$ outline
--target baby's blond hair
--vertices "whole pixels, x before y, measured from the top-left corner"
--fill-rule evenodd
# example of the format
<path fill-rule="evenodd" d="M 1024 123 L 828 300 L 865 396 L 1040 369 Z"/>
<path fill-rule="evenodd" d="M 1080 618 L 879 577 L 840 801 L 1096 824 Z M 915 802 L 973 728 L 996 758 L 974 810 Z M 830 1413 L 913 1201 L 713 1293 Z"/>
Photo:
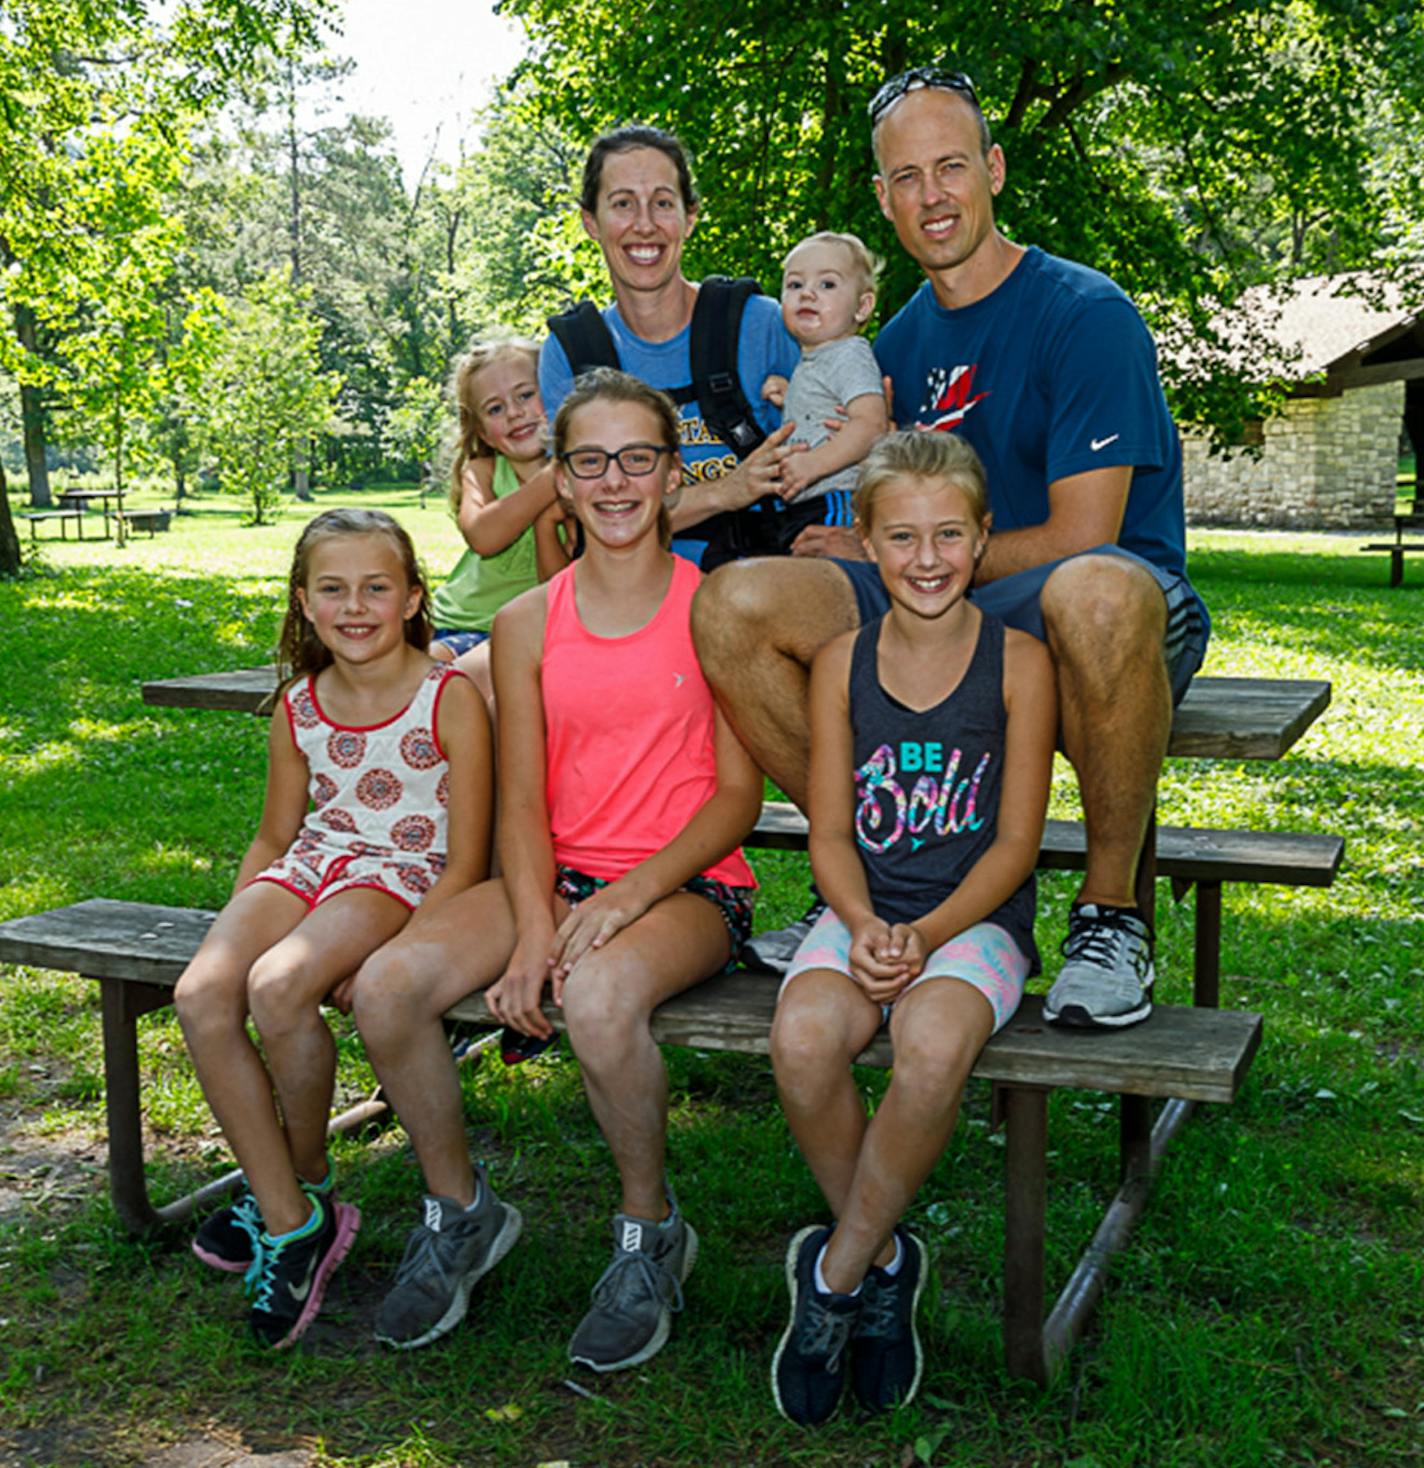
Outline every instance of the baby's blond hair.
<path fill-rule="evenodd" d="M 808 245 L 820 243 L 837 245 L 845 249 L 850 258 L 851 268 L 849 273 L 859 291 L 874 291 L 884 262 L 855 234 L 830 231 L 820 231 L 802 240 L 789 251 L 782 262 L 783 275 L 797 251 Z"/>

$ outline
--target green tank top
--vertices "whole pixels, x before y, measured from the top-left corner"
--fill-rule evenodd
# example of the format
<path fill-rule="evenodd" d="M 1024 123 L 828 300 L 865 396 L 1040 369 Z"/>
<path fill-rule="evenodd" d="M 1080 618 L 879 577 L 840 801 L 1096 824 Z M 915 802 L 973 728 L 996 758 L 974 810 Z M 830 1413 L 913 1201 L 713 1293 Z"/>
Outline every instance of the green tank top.
<path fill-rule="evenodd" d="M 506 603 L 538 582 L 534 532 L 531 524 L 502 552 L 484 558 L 467 548 L 447 580 L 435 592 L 431 601 L 432 617 L 436 631 L 490 631 L 495 614 Z M 502 457 L 496 459 L 492 485 L 496 498 L 503 498 L 520 487 L 512 463 Z"/>

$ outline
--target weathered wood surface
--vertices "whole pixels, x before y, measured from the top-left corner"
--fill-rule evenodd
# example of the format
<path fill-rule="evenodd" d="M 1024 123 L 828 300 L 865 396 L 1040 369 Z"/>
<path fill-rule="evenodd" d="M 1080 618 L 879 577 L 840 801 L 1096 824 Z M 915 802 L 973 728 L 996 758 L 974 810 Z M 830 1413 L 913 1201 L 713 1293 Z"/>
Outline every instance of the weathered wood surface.
<path fill-rule="evenodd" d="M 1179 757 L 1277 759 L 1283 756 L 1329 705 L 1332 688 L 1328 680 L 1285 680 L 1211 677 L 1194 679 L 1175 713 L 1168 754 Z"/>
<path fill-rule="evenodd" d="M 277 678 L 275 664 L 261 667 L 240 669 L 142 683 L 142 698 L 145 703 L 156 706 L 268 714 L 275 705 Z"/>
<path fill-rule="evenodd" d="M 1156 832 L 1156 858 L 1158 875 L 1188 881 L 1239 881 L 1296 886 L 1330 886 L 1333 882 L 1344 854 L 1344 841 L 1340 837 L 1310 833 L 1262 832 L 1159 826 Z M 807 843 L 807 820 L 793 804 L 767 801 L 747 846 L 788 850 L 804 850 Z M 1086 861 L 1086 834 L 1082 822 L 1049 820 L 1046 824 L 1038 865 L 1045 869 L 1082 870 Z"/>
<path fill-rule="evenodd" d="M 1146 1023 L 1118 1032 L 1078 1032 L 1055 1029 L 1042 1022 L 1040 998 L 1029 996 L 1012 1022 L 984 1050 L 973 1073 L 981 1078 L 1020 1084 L 1091 1089 L 1226 1103 L 1234 1098 L 1260 1041 L 1261 1018 L 1253 1013 L 1160 1006 Z M 213 921 L 213 913 L 145 904 L 95 899 L 0 924 L 0 960 L 89 976 L 172 986 Z M 658 1040 L 698 1048 L 764 1054 L 779 982 L 775 975 L 739 972 L 708 981 L 662 1005 L 653 1020 Z M 477 996 L 453 1007 L 450 1015 L 485 1026 L 494 1022 Z M 889 1065 L 889 1040 L 881 1034 L 861 1058 L 864 1064 Z M 562 1029 L 562 1014 L 550 1005 L 545 1008 L 552 1022 Z"/>
<path fill-rule="evenodd" d="M 1172 756 L 1275 759 L 1281 757 L 1329 704 L 1331 685 L 1325 680 L 1277 680 L 1234 678 L 1196 678 L 1176 712 L 1168 751 Z M 143 701 L 156 706 L 263 713 L 272 711 L 277 672 L 270 666 L 152 681 L 142 684 Z"/>

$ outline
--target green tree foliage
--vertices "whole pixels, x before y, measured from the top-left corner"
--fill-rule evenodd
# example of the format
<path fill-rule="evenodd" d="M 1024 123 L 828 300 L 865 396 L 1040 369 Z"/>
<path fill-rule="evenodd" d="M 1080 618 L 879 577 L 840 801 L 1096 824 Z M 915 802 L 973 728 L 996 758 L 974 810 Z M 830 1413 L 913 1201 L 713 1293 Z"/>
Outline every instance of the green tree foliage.
<path fill-rule="evenodd" d="M 234 302 L 205 292 L 191 314 L 187 333 L 196 342 L 192 407 L 206 453 L 217 466 L 224 488 L 245 494 L 252 508 L 251 524 L 271 523 L 294 466 L 307 441 L 325 431 L 341 383 L 336 374 L 322 370 L 318 347 L 321 328 L 309 305 L 309 291 L 294 288 L 285 269 L 255 282 Z"/>
<path fill-rule="evenodd" d="M 116 252 L 134 255 L 156 244 L 152 233 L 126 231 L 135 201 L 169 181 L 191 120 L 223 102 L 256 52 L 287 38 L 294 44 L 309 45 L 330 0 L 8 0 L 0 26 L 0 315 L 14 325 L 14 334 L 0 331 L 0 365 L 24 386 L 25 438 L 33 501 L 45 504 L 43 397 L 61 373 L 54 361 L 70 331 L 91 331 L 97 316 L 123 314 L 113 267 Z M 153 280 L 152 261 L 136 266 L 145 280 Z M 80 303 L 89 320 L 75 322 Z"/>
<path fill-rule="evenodd" d="M 1382 133 L 1417 140 L 1424 83 L 1424 14 L 1415 0 L 1186 0 L 1170 8 L 1057 0 L 1033 6 L 990 0 L 927 7 L 904 0 L 784 7 L 765 0 L 691 0 L 677 7 L 623 7 L 611 0 L 506 0 L 504 10 L 525 22 L 538 51 L 520 75 L 525 104 L 551 127 L 584 139 L 628 117 L 669 126 L 685 138 L 694 155 L 706 206 L 687 253 L 691 270 L 751 271 L 770 283 L 789 244 L 815 228 L 853 229 L 887 256 L 881 316 L 898 307 L 919 281 L 873 201 L 866 103 L 887 74 L 941 57 L 972 75 L 1010 166 L 998 217 L 1010 236 L 1102 268 L 1124 285 L 1174 347 L 1166 367 L 1183 415 L 1229 427 L 1249 407 L 1236 385 L 1195 381 L 1188 342 L 1205 335 L 1218 308 L 1248 286 L 1286 276 L 1370 264 L 1417 219 L 1416 168 L 1372 167 Z"/>
<path fill-rule="evenodd" d="M 382 437 L 382 445 L 389 459 L 399 464 L 418 464 L 422 488 L 427 486 L 432 476 L 435 463 L 453 416 L 440 385 L 419 377 L 409 379 L 402 388 L 399 401 L 386 417 Z"/>
<path fill-rule="evenodd" d="M 470 336 L 500 329 L 543 337 L 545 317 L 579 295 L 604 292 L 601 258 L 586 240 L 573 208 L 588 140 L 570 133 L 567 121 L 546 114 L 533 87 L 517 84 L 480 116 L 480 140 L 434 205 L 434 211 L 452 223 L 446 260 L 455 312 Z"/>

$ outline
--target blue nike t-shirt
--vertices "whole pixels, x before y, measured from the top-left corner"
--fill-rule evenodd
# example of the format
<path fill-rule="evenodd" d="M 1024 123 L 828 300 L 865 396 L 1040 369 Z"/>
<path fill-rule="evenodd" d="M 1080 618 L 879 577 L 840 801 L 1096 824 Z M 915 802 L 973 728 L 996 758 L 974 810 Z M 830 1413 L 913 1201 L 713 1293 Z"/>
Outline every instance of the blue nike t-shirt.
<path fill-rule="evenodd" d="M 1127 465 L 1134 469 L 1118 545 L 1171 572 L 1185 576 L 1185 535 L 1180 442 L 1159 382 L 1155 344 L 1141 316 L 1124 292 L 1102 273 L 1030 247 L 1009 276 L 983 300 L 952 310 L 939 306 L 928 280 L 880 332 L 874 344 L 876 358 L 893 383 L 893 412 L 898 427 L 962 433 L 984 460 L 995 531 L 1032 527 L 1048 520 L 1048 484 L 1096 468 Z"/>

